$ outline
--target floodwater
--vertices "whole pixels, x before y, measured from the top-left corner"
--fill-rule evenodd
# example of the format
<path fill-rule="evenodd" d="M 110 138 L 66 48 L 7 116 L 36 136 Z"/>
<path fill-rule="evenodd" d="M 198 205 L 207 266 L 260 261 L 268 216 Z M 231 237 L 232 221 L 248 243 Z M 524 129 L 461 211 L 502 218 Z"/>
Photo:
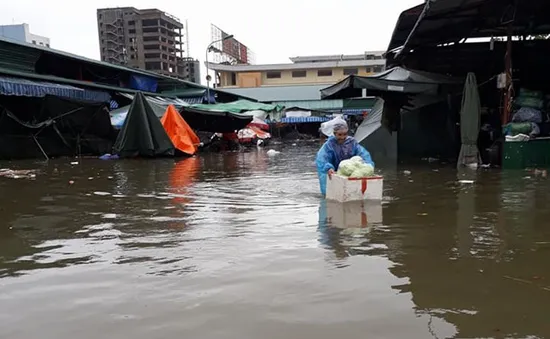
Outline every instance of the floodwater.
<path fill-rule="evenodd" d="M 2 163 L 0 168 L 38 169 L 35 179 L 0 178 L 0 339 L 65 339 L 246 338 L 539 338 L 550 337 L 550 237 L 549 180 L 524 172 L 479 171 L 465 175 L 433 164 L 413 168 L 385 169 L 385 199 L 382 204 L 340 206 L 320 200 L 313 162 L 318 143 L 275 146 L 283 152 L 270 159 L 263 150 L 246 153 L 213 154 L 184 160 L 122 161 L 81 160 L 77 166 L 67 160 Z M 474 185 L 457 182 L 464 178 L 476 180 Z"/>

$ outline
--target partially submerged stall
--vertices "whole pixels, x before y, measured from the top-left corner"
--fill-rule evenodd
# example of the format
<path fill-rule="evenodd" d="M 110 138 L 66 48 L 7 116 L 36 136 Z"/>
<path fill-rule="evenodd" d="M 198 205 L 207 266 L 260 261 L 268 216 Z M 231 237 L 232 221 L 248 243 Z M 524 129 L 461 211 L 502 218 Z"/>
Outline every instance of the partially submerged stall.
<path fill-rule="evenodd" d="M 102 91 L 82 89 L 73 86 L 13 77 L 0 77 L 0 159 L 30 158 L 39 157 L 46 158 L 62 156 L 97 155 L 111 149 L 115 134 L 110 122 L 107 103 L 110 98 L 109 94 Z"/>
<path fill-rule="evenodd" d="M 526 1 L 466 0 L 430 1 L 403 12 L 397 25 L 386 54 L 388 65 L 410 67 L 425 71 L 464 77 L 470 72 L 476 75 L 481 107 L 479 145 L 486 162 L 501 164 L 506 168 L 520 168 L 550 165 L 550 157 L 546 156 L 550 148 L 550 131 L 547 114 L 550 101 L 550 85 L 547 80 L 550 69 L 547 56 L 550 52 L 550 15 L 550 2 L 539 0 Z M 502 158 L 498 155 L 502 149 Z"/>
<path fill-rule="evenodd" d="M 385 136 L 378 141 L 386 144 L 382 145 L 373 145 L 369 143 L 368 148 L 379 148 L 382 154 L 389 156 L 389 160 L 395 161 L 395 153 L 398 153 L 399 160 L 410 160 L 426 158 L 456 159 L 460 145 L 458 140 L 456 126 L 464 78 L 454 77 L 400 67 L 395 67 L 382 73 L 372 76 L 351 76 L 321 91 L 323 98 L 343 98 L 359 96 L 365 89 L 369 95 L 374 95 L 383 99 L 383 107 L 379 106 L 379 110 L 373 110 L 375 114 L 379 114 L 380 126 L 377 130 L 381 128 L 385 130 L 377 134 Z M 397 138 L 397 151 L 393 152 L 390 146 Z M 364 119 L 368 125 L 373 119 Z"/>

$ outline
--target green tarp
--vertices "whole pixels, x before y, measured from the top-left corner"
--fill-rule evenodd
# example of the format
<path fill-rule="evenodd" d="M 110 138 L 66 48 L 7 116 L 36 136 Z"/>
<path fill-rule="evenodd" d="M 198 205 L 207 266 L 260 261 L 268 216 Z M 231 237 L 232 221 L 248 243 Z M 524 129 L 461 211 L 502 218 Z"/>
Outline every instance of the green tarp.
<path fill-rule="evenodd" d="M 242 113 L 250 111 L 255 111 L 259 110 L 269 112 L 282 110 L 284 108 L 282 106 L 259 103 L 246 100 L 238 100 L 233 102 L 228 103 L 210 104 L 197 104 L 190 106 L 193 108 L 205 111 L 230 112 L 228 113 Z"/>
<path fill-rule="evenodd" d="M 135 157 L 140 156 L 144 157 L 167 156 L 174 156 L 175 149 L 159 119 L 155 114 L 154 110 L 141 92 L 138 92 L 135 96 L 129 109 L 128 114 L 115 143 L 114 148 L 115 153 L 122 157 Z"/>
<path fill-rule="evenodd" d="M 460 114 L 460 123 L 462 144 L 457 164 L 458 167 L 470 165 L 478 165 L 481 161 L 479 151 L 477 147 L 477 143 L 480 126 L 480 115 L 481 107 L 476 78 L 474 73 L 468 73 L 464 89 L 462 101 L 462 106 Z"/>

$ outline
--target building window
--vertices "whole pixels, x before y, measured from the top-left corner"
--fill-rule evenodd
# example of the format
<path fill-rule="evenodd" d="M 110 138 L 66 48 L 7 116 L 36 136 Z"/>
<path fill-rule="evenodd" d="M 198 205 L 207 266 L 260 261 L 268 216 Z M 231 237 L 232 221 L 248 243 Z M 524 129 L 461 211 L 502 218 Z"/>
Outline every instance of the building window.
<path fill-rule="evenodd" d="M 230 85 L 232 86 L 236 86 L 237 82 L 237 77 L 235 72 L 232 72 L 231 74 Z"/>
<path fill-rule="evenodd" d="M 134 29 L 129 29 L 129 34 L 136 34 L 136 30 Z"/>
<path fill-rule="evenodd" d="M 32 44 L 35 44 L 36 46 L 36 40 L 32 40 Z"/>
<path fill-rule="evenodd" d="M 343 73 L 343 74 L 348 76 L 351 75 L 357 75 L 358 73 L 358 69 L 356 68 L 344 68 Z"/>
<path fill-rule="evenodd" d="M 135 25 L 135 21 L 131 20 L 132 21 L 128 21 L 128 25 L 132 26 Z"/>
<path fill-rule="evenodd" d="M 146 70 L 161 70 L 162 68 L 161 63 L 159 62 L 146 62 L 145 65 Z"/>
<path fill-rule="evenodd" d="M 383 67 L 379 65 L 378 66 L 374 66 L 373 68 L 373 72 L 378 73 L 383 71 Z"/>
<path fill-rule="evenodd" d="M 266 74 L 266 78 L 270 79 L 274 79 L 281 78 L 281 72 L 275 71 L 271 71 L 273 72 L 267 72 Z"/>
<path fill-rule="evenodd" d="M 330 69 L 325 69 L 321 70 L 318 70 L 317 75 L 320 77 L 327 77 L 332 76 L 332 70 Z"/>
<path fill-rule="evenodd" d="M 307 73 L 308 72 L 304 70 L 300 70 L 298 71 L 292 71 L 292 77 L 295 78 L 301 78 L 306 77 Z"/>
<path fill-rule="evenodd" d="M 49 48 L 51 46 L 49 44 L 45 44 L 47 45 L 45 46 Z"/>

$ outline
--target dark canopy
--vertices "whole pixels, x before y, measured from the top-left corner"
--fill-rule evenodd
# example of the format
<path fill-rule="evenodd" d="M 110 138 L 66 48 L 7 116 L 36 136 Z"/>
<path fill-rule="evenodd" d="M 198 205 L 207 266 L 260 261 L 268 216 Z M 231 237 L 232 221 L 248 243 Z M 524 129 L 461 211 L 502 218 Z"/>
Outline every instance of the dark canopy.
<path fill-rule="evenodd" d="M 57 97 L 51 95 L 47 95 L 42 98 L 7 96 L 0 97 L 0 158 L 5 159 L 22 158 L 88 155 L 99 155 L 109 151 L 112 147 L 115 136 L 115 132 L 111 124 L 107 107 L 105 103 L 96 103 Z"/>
<path fill-rule="evenodd" d="M 114 149 L 115 153 L 123 157 L 132 157 L 141 156 L 145 157 L 166 156 L 174 155 L 175 150 L 171 141 L 159 119 L 155 114 L 149 103 L 140 91 L 135 96 L 129 109 L 127 117 L 115 143 Z"/>
<path fill-rule="evenodd" d="M 508 23 L 512 22 L 512 35 L 519 36 L 545 34 L 550 33 L 550 1 L 544 0 L 429 0 L 425 4 L 416 6 L 403 12 L 399 19 L 388 47 L 388 55 L 397 48 L 403 47 L 403 54 L 420 46 L 435 45 L 445 43 L 458 42 L 465 38 L 473 38 L 497 36 L 507 36 Z"/>
<path fill-rule="evenodd" d="M 183 117 L 192 129 L 205 132 L 222 133 L 229 133 L 243 128 L 251 122 L 253 118 L 252 116 L 239 113 L 235 113 L 224 111 L 209 111 L 187 107 L 183 107 L 180 112 Z"/>
<path fill-rule="evenodd" d="M 352 75 L 337 83 L 320 91 L 323 99 L 332 99 L 341 98 L 360 97 L 363 89 L 366 89 L 370 95 L 379 96 L 383 92 L 396 92 L 406 94 L 429 94 L 434 95 L 441 94 L 444 87 L 452 88 L 457 86 L 460 88 L 463 83 L 463 79 L 432 73 L 414 70 L 410 70 L 400 67 L 394 67 L 394 68 L 372 76 L 358 76 Z"/>

